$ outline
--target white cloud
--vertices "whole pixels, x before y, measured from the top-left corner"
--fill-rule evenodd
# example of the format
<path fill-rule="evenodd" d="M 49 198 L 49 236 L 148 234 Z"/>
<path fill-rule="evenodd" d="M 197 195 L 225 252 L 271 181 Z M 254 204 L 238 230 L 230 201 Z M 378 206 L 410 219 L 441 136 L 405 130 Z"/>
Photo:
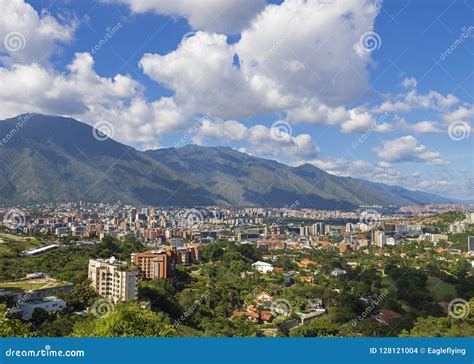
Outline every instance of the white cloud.
<path fill-rule="evenodd" d="M 308 158 L 314 158 L 319 155 L 320 151 L 319 147 L 317 147 L 309 134 L 301 134 L 293 136 L 289 130 L 287 134 L 277 137 L 272 129 L 260 124 L 249 127 L 235 120 L 229 120 L 225 121 L 218 119 L 211 120 L 208 118 L 203 118 L 201 126 L 193 137 L 193 141 L 201 145 L 206 141 L 217 141 L 223 144 L 228 144 L 231 142 L 240 142 L 246 144 L 245 149 L 248 153 L 292 160 L 296 160 Z"/>
<path fill-rule="evenodd" d="M 401 86 L 403 86 L 405 88 L 416 88 L 417 84 L 417 82 L 416 78 L 412 77 L 408 78 L 406 78 L 401 82 Z"/>
<path fill-rule="evenodd" d="M 399 184 L 403 184 L 405 177 L 400 171 L 396 169 L 389 163 L 384 162 L 372 163 L 362 160 L 349 160 L 342 158 L 329 158 L 324 160 L 313 160 L 309 162 L 331 174 L 339 176 L 346 176 L 368 180 L 375 182 L 386 183 L 392 185 Z"/>
<path fill-rule="evenodd" d="M 45 11 L 38 14 L 31 5 L 21 0 L 0 0 L 0 51 L 7 54 L 7 56 L 1 57 L 0 60 L 9 63 L 22 63 L 26 64 L 34 62 L 39 63 L 46 63 L 58 43 L 63 43 L 68 42 L 72 39 L 75 28 L 77 24 L 75 20 L 61 23 Z"/>
<path fill-rule="evenodd" d="M 158 101 L 148 102 L 142 96 L 143 87 L 129 76 L 118 74 L 111 78 L 100 77 L 93 69 L 94 62 L 92 56 L 87 53 L 77 53 L 74 59 L 67 67 L 67 72 L 63 74 L 37 64 L 25 65 L 15 64 L 8 68 L 0 68 L 0 84 L 17 85 L 13 87 L 0 87 L 0 97 L 2 104 L 0 111 L 0 119 L 14 116 L 24 112 L 34 112 L 47 114 L 72 116 L 93 124 L 99 121 L 109 121 L 115 129 L 114 135 L 119 141 L 139 147 L 150 147 L 158 145 L 158 138 L 165 133 L 184 128 L 184 118 L 172 98 L 162 98 Z"/>
<path fill-rule="evenodd" d="M 371 111 L 375 113 L 382 113 L 386 112 L 395 113 L 400 112 L 405 113 L 417 109 L 429 109 L 441 111 L 448 109 L 458 103 L 459 99 L 452 94 L 448 94 L 445 96 L 436 91 L 430 91 L 425 94 L 420 94 L 415 90 L 411 90 L 405 94 L 395 95 L 389 95 L 389 100 L 384 101 L 381 105 L 374 107 Z"/>
<path fill-rule="evenodd" d="M 322 103 L 316 97 L 311 99 L 304 99 L 295 107 L 287 110 L 287 119 L 289 122 L 300 123 L 306 123 L 318 125 L 332 125 L 341 123 L 350 117 L 348 111 L 342 106 L 334 107 L 330 107 Z"/>
<path fill-rule="evenodd" d="M 302 98 L 318 97 L 324 104 L 339 104 L 356 99 L 366 89 L 368 80 L 367 65 L 370 60 L 357 54 L 353 48 L 363 33 L 373 30 L 373 23 L 380 9 L 376 2 L 334 1 L 336 2 L 318 1 L 288 0 L 280 5 L 268 5 L 262 13 L 242 32 L 241 39 L 235 47 L 241 61 L 241 67 L 246 79 L 251 80 L 257 77 L 265 77 L 271 79 L 284 90 L 283 94 L 290 94 Z M 298 64 L 298 72 L 288 72 L 288 64 Z"/>
<path fill-rule="evenodd" d="M 155 1 L 151 0 L 104 0 L 107 2 L 116 2 L 125 4 L 129 6 L 132 12 L 137 13 L 153 12 L 157 14 L 174 16 L 186 18 L 193 29 L 229 34 L 237 34 L 265 7 L 265 0 L 253 0 L 243 3 L 239 0 L 207 0 L 203 2 L 202 0 L 161 0 Z"/>
<path fill-rule="evenodd" d="M 444 113 L 443 112 L 442 118 L 445 123 L 449 125 L 455 122 L 464 122 L 468 124 L 474 119 L 474 106 L 472 105 L 464 105 L 459 107 L 453 111 L 448 111 Z"/>
<path fill-rule="evenodd" d="M 195 114 L 203 113 L 226 119 L 246 115 L 259 107 L 265 100 L 264 89 L 260 95 L 246 82 L 238 68 L 233 65 L 233 55 L 232 46 L 227 43 L 226 35 L 211 34 L 203 32 L 197 32 L 194 36 L 183 39 L 177 50 L 162 56 L 157 54 L 145 54 L 140 62 L 140 66 L 149 77 L 174 91 L 176 103 L 188 113 L 190 117 Z"/>
<path fill-rule="evenodd" d="M 373 130 L 377 133 L 383 133 L 393 131 L 393 125 L 383 121 L 385 118 L 385 116 L 381 116 L 380 118 L 376 118 L 368 111 L 363 108 L 356 108 L 348 111 L 348 119 L 344 121 L 341 125 L 341 133 L 365 132 L 369 130 Z"/>
<path fill-rule="evenodd" d="M 277 112 L 291 110 L 289 119 L 304 119 L 309 103 L 317 102 L 322 109 L 329 109 L 333 113 L 326 119 L 338 121 L 345 109 L 336 107 L 329 108 L 326 104 L 343 102 L 356 99 L 367 86 L 368 80 L 367 65 L 370 59 L 358 55 L 351 46 L 359 40 L 360 34 L 372 29 L 379 7 L 372 2 L 337 2 L 288 0 L 280 5 L 268 5 L 242 33 L 240 41 L 228 45 L 227 36 L 200 31 L 193 35 L 185 38 L 175 50 L 165 55 L 145 54 L 140 63 L 145 74 L 174 92 L 176 104 L 184 108 L 190 113 L 206 113 L 223 119 L 246 118 L 256 113 Z M 240 62 L 238 68 L 233 64 L 236 54 Z"/>
<path fill-rule="evenodd" d="M 424 144 L 419 144 L 416 138 L 410 135 L 402 137 L 396 139 L 383 141 L 381 147 L 374 148 L 374 151 L 379 158 L 383 161 L 392 163 L 395 162 L 419 162 L 431 165 L 445 165 L 446 163 L 442 158 L 439 152 L 429 150 Z"/>
<path fill-rule="evenodd" d="M 404 172 L 395 168 L 391 163 L 381 161 L 377 163 L 372 163 L 362 160 L 349 160 L 342 158 L 328 158 L 324 160 L 313 160 L 309 162 L 329 173 L 340 176 L 348 176 L 385 184 L 401 186 L 411 190 L 421 190 L 446 196 L 456 196 L 467 199 L 471 198 L 472 194 L 472 185 L 469 187 L 466 182 L 473 179 L 462 175 L 461 171 L 454 169 L 450 166 L 445 166 L 435 169 L 427 169 L 421 172 L 417 171 L 412 173 L 408 172 Z M 296 166 L 304 162 L 295 163 Z"/>
<path fill-rule="evenodd" d="M 433 133 L 437 133 L 441 131 L 439 128 L 437 123 L 433 121 L 427 120 L 420 121 L 413 124 L 408 123 L 404 118 L 398 118 L 397 121 L 397 125 L 400 130 L 408 130 L 421 134 Z"/>

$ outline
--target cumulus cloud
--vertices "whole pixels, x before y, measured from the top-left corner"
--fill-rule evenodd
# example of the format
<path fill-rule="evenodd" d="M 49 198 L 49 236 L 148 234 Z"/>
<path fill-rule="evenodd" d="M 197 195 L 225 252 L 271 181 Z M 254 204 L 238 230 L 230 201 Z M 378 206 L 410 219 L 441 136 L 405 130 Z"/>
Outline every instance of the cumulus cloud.
<path fill-rule="evenodd" d="M 174 92 L 176 103 L 195 113 L 208 113 L 223 119 L 248 117 L 254 113 L 277 112 L 289 110 L 289 119 L 304 119 L 313 107 L 320 107 L 322 112 L 326 109 L 331 112 L 326 120 L 338 122 L 344 110 L 335 106 L 325 106 L 332 103 L 338 104 L 357 98 L 367 86 L 368 80 L 367 66 L 370 60 L 357 54 L 352 47 L 359 39 L 360 35 L 372 29 L 374 20 L 379 10 L 378 4 L 371 2 L 337 2 L 288 0 L 279 5 L 268 5 L 242 32 L 240 40 L 230 45 L 225 35 L 200 31 L 189 37 L 185 37 L 176 50 L 165 55 L 155 54 L 145 54 L 140 63 L 145 74 Z M 237 55 L 239 62 L 238 68 L 233 62 Z"/>
<path fill-rule="evenodd" d="M 468 124 L 474 119 L 474 105 L 463 105 L 452 111 L 447 111 L 443 113 L 442 118 L 445 123 L 449 125 L 456 122 L 464 122 Z"/>
<path fill-rule="evenodd" d="M 165 55 L 153 54 L 145 54 L 140 61 L 140 66 L 146 75 L 170 89 L 174 91 L 176 103 L 188 111 L 189 115 L 203 113 L 208 114 L 225 119 L 243 116 L 258 108 L 264 100 L 265 95 L 260 95 L 247 83 L 239 69 L 233 65 L 233 55 L 232 46 L 227 43 L 226 35 L 212 34 L 204 32 L 198 32 L 191 37 L 184 38 L 176 50 Z"/>
<path fill-rule="evenodd" d="M 468 176 L 464 176 L 461 171 L 454 169 L 450 166 L 442 166 L 440 170 L 436 169 L 436 171 L 431 169 L 425 170 L 421 174 L 419 171 L 411 173 L 399 170 L 390 163 L 382 161 L 373 163 L 363 160 L 350 160 L 342 158 L 328 158 L 324 160 L 318 159 L 308 162 L 332 174 L 340 176 L 359 178 L 369 181 L 401 186 L 411 190 L 415 189 L 442 195 L 454 195 L 467 199 L 472 196 L 472 185 L 470 188 L 465 186 L 467 182 L 473 179 Z M 299 162 L 294 165 L 302 164 L 304 162 Z"/>
<path fill-rule="evenodd" d="M 39 15 L 31 5 L 22 0 L 0 0 L 0 8 L 1 6 L 0 18 L 0 51 L 7 55 L 0 58 L 4 63 L 19 63 L 28 64 L 33 62 L 40 63 L 46 63 L 49 59 L 51 53 L 55 50 L 58 43 L 65 43 L 72 40 L 77 23 L 74 19 L 61 23 L 51 15 L 43 10 Z"/>
<path fill-rule="evenodd" d="M 363 33 L 373 30 L 374 21 L 379 11 L 379 5 L 375 2 L 338 1 L 334 2 L 320 1 L 287 0 L 280 5 L 268 5 L 242 34 L 240 41 L 234 46 L 241 61 L 242 71 L 250 82 L 260 79 L 270 79 L 286 91 L 284 93 L 294 95 L 299 98 L 316 96 L 325 104 L 339 104 L 356 99 L 366 89 L 368 81 L 367 65 L 370 60 L 366 57 L 361 57 L 353 48 Z"/>
<path fill-rule="evenodd" d="M 416 78 L 412 77 L 408 78 L 406 78 L 401 82 L 401 86 L 403 86 L 405 88 L 416 88 L 417 84 L 417 82 Z"/>
<path fill-rule="evenodd" d="M 157 138 L 164 133 L 176 130 L 182 126 L 183 118 L 172 98 L 162 98 L 158 101 L 148 102 L 142 96 L 143 88 L 139 83 L 127 75 L 118 74 L 111 78 L 102 77 L 97 74 L 93 68 L 94 62 L 92 56 L 87 53 L 77 53 L 74 59 L 67 67 L 67 73 L 59 73 L 35 63 L 28 65 L 15 64 L 10 68 L 0 68 L 0 84 L 15 85 L 17 87 L 10 87 L 0 88 L 0 97 L 2 101 L 0 112 L 0 118 L 10 117 L 27 111 L 41 113 L 72 116 L 93 124 L 104 120 L 110 122 L 115 128 L 115 137 L 122 142 L 139 146 L 157 146 Z"/>
<path fill-rule="evenodd" d="M 459 99 L 452 94 L 448 94 L 445 96 L 436 91 L 430 91 L 425 94 L 420 94 L 415 90 L 411 90 L 405 94 L 393 95 L 389 95 L 389 100 L 384 101 L 382 104 L 377 106 L 372 109 L 372 112 L 377 113 L 381 113 L 388 112 L 392 113 L 403 112 L 408 112 L 417 109 L 429 109 L 441 111 L 446 110 L 458 103 Z"/>
<path fill-rule="evenodd" d="M 238 34 L 265 6 L 265 0 L 254 0 L 243 3 L 239 0 L 207 0 L 204 2 L 201 0 L 161 0 L 157 1 L 137 0 L 105 0 L 105 2 L 113 2 L 125 4 L 135 13 L 153 12 L 162 15 L 167 15 L 186 18 L 190 25 L 193 29 L 230 34 Z"/>
<path fill-rule="evenodd" d="M 287 110 L 287 119 L 289 122 L 300 123 L 307 123 L 317 125 L 331 125 L 338 124 L 349 118 L 349 113 L 343 106 L 329 107 L 316 98 L 309 99 L 303 99 L 297 106 Z"/>
<path fill-rule="evenodd" d="M 441 131 L 438 126 L 438 123 L 429 120 L 425 120 L 411 124 L 407 122 L 405 118 L 397 118 L 397 125 L 400 130 L 409 130 L 420 134 L 437 133 Z"/>
<path fill-rule="evenodd" d="M 379 158 L 383 161 L 391 163 L 396 162 L 419 162 L 431 165 L 445 165 L 446 163 L 442 158 L 439 152 L 430 150 L 424 144 L 419 144 L 416 138 L 410 135 L 402 137 L 396 139 L 383 141 L 381 147 L 374 148 L 374 151 Z"/>
<path fill-rule="evenodd" d="M 249 127 L 235 120 L 227 120 L 203 118 L 201 126 L 193 137 L 193 141 L 198 144 L 202 144 L 207 141 L 216 141 L 222 144 L 228 144 L 232 142 L 240 142 L 246 144 L 244 148 L 248 153 L 286 159 L 287 160 L 311 159 L 319 156 L 320 150 L 309 134 L 292 135 L 291 129 L 285 130 L 283 134 L 279 134 L 274 130 L 266 126 L 259 124 Z"/>
<path fill-rule="evenodd" d="M 362 108 L 356 108 L 348 111 L 348 119 L 344 121 L 341 125 L 341 132 L 343 133 L 364 132 L 368 130 L 372 130 L 379 133 L 389 132 L 393 130 L 393 126 L 386 122 L 382 122 L 386 117 L 375 118 L 371 113 L 366 110 Z"/>
<path fill-rule="evenodd" d="M 324 160 L 313 160 L 309 162 L 331 174 L 339 176 L 345 176 L 364 179 L 376 182 L 391 184 L 391 185 L 398 184 L 403 184 L 403 182 L 406 177 L 389 163 L 385 162 L 372 163 L 362 160 L 350 160 L 342 158 L 328 158 Z"/>

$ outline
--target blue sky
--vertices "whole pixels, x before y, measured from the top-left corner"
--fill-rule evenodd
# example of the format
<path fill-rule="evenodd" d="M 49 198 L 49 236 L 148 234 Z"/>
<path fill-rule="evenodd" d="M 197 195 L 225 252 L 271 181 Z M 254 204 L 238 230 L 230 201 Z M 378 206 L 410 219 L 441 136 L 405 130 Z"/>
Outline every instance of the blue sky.
<path fill-rule="evenodd" d="M 295 0 L 279 1 L 249 0 L 244 7 L 240 1 L 205 0 L 144 2 L 139 0 L 75 1 L 58 0 L 12 1 L 0 0 L 4 12 L 0 17 L 1 58 L 0 81 L 7 86 L 0 93 L 2 119 L 29 111 L 71 116 L 95 126 L 115 139 L 140 149 L 177 146 L 192 143 L 207 145 L 227 145 L 248 153 L 294 165 L 311 163 L 331 173 L 351 176 L 433 192 L 448 196 L 472 199 L 474 178 L 472 121 L 474 33 L 472 1 L 311 1 Z M 20 44 L 7 41 L 18 36 Z"/>

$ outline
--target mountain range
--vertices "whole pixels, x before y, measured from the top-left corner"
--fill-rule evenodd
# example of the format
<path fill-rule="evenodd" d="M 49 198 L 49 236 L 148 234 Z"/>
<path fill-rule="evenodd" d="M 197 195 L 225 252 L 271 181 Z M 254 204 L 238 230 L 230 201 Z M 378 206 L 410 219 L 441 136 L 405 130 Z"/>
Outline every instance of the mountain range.
<path fill-rule="evenodd" d="M 0 150 L 0 205 L 8 205 L 74 201 L 117 202 L 161 206 L 206 206 L 210 205 L 280 207 L 296 204 L 300 207 L 349 210 L 364 205 L 377 205 L 381 206 L 457 202 L 447 198 L 420 191 L 413 191 L 397 186 L 332 175 L 310 164 L 293 167 L 271 160 L 254 157 L 227 147 L 207 147 L 190 145 L 180 148 L 166 148 L 142 152 L 109 138 L 102 141 L 95 137 L 91 126 L 71 118 L 33 114 L 28 114 L 14 118 L 0 121 L 0 136 L 3 140 Z M 21 118 L 28 121 L 21 127 L 17 127 Z"/>

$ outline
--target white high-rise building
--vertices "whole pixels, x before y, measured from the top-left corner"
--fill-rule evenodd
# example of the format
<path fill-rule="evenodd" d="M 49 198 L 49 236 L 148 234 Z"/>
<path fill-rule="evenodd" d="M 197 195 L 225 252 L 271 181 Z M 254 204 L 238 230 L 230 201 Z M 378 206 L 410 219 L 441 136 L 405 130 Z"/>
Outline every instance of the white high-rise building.
<path fill-rule="evenodd" d="M 133 301 L 137 299 L 137 287 L 138 271 L 134 270 L 128 270 L 127 264 L 126 262 L 118 261 L 113 257 L 109 259 L 93 259 L 89 260 L 88 276 L 91 281 L 91 285 L 98 294 L 114 303 L 121 301 Z"/>
<path fill-rule="evenodd" d="M 449 232 L 455 234 L 459 234 L 464 232 L 465 230 L 465 223 L 463 222 L 455 222 L 449 226 Z"/>
<path fill-rule="evenodd" d="M 375 245 L 381 248 L 385 246 L 387 241 L 386 240 L 386 236 L 384 232 L 382 231 L 376 231 L 375 234 Z"/>

